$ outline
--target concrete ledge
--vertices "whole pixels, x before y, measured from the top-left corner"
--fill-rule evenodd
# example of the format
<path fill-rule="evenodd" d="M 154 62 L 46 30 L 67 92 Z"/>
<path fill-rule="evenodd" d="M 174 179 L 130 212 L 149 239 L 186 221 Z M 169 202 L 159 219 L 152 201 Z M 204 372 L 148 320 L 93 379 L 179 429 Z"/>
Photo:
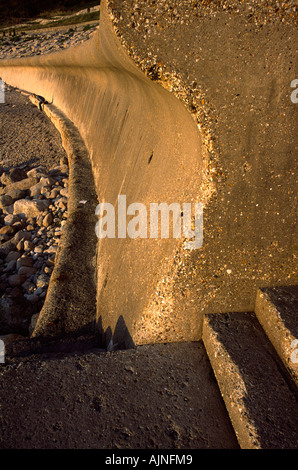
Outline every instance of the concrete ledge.
<path fill-rule="evenodd" d="M 274 359 L 274 353 L 254 314 L 250 313 L 233 313 L 229 314 L 213 314 L 204 316 L 203 329 L 203 341 L 217 380 L 239 443 L 242 449 L 266 449 L 297 448 L 298 434 L 296 422 L 298 406 L 294 396 L 290 390 Z"/>
<path fill-rule="evenodd" d="M 298 385 L 298 363 L 293 361 L 293 354 L 296 361 L 297 359 L 295 352 L 298 347 L 298 286 L 279 287 L 259 289 L 257 294 L 255 312 L 258 319 L 271 342 L 274 346 L 281 359 L 293 378 L 294 382 Z"/>
<path fill-rule="evenodd" d="M 44 336 L 61 336 L 72 333 L 94 333 L 96 310 L 96 254 L 97 240 L 94 229 L 96 220 L 95 211 L 97 200 L 90 161 L 88 152 L 77 130 L 71 121 L 53 105 L 47 104 L 42 106 L 44 111 L 59 131 L 69 160 L 69 183 L 68 216 L 64 229 L 44 305 L 41 311 L 35 328 L 31 337 Z M 38 102 L 35 96 L 30 96 L 31 101 L 38 106 Z"/>

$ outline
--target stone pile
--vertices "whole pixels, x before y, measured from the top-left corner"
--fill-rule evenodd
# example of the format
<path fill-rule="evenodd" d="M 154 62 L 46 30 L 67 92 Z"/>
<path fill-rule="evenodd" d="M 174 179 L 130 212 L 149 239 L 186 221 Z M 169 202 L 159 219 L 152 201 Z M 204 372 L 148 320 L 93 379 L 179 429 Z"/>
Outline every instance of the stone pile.
<path fill-rule="evenodd" d="M 69 28 L 69 31 L 46 31 L 22 33 L 15 36 L 4 35 L 0 36 L 0 59 L 25 57 L 48 54 L 50 53 L 59 51 L 79 44 L 89 39 L 91 34 L 97 29 L 97 24 L 86 25 L 88 26 Z"/>
<path fill-rule="evenodd" d="M 47 171 L 44 166 L 30 167 L 23 166 L 7 170 L 0 166 L 1 183 L 0 188 L 0 330 L 0 335 L 14 333 L 25 335 L 29 334 L 43 304 L 53 269 L 60 238 L 67 218 L 68 187 L 68 168 L 67 159 L 63 158 L 58 165 Z"/>

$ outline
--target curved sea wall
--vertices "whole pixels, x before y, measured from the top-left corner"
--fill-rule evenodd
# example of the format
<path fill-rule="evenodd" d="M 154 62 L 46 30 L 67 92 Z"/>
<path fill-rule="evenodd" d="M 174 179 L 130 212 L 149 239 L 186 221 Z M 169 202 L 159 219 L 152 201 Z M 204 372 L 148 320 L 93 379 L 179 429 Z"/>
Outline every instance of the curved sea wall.
<path fill-rule="evenodd" d="M 3 80 L 11 85 L 43 96 L 65 114 L 76 126 L 84 140 L 90 156 L 98 202 L 107 202 L 117 207 L 118 195 L 125 195 L 127 206 L 133 203 L 142 203 L 147 208 L 152 203 L 193 203 L 197 198 L 201 181 L 202 167 L 200 136 L 194 121 L 182 104 L 172 95 L 144 76 L 124 52 L 114 32 L 107 5 L 103 3 L 101 9 L 100 29 L 88 42 L 63 52 L 45 56 L 2 61 L 0 74 Z M 144 312 L 157 286 L 171 266 L 178 247 L 183 243 L 181 239 L 140 238 L 140 239 L 127 238 L 108 238 L 99 240 L 97 264 L 97 322 L 103 332 L 127 333 L 130 342 L 137 343 L 138 320 Z M 175 325 L 169 336 L 169 340 L 194 339 L 198 336 L 199 325 L 196 318 L 179 319 L 169 318 L 170 323 Z M 65 321 L 58 322 L 44 321 L 44 311 L 48 310 L 46 301 L 33 335 L 57 335 L 65 332 Z M 158 341 L 160 332 L 159 325 L 151 325 L 141 342 Z M 79 272 L 84 270 L 77 266 Z"/>
<path fill-rule="evenodd" d="M 297 132 L 297 105 L 291 101 L 291 83 L 298 73 L 293 64 L 295 39 L 297 35 L 292 16 L 277 18 L 266 13 L 264 22 L 253 12 L 234 8 L 209 10 L 195 2 L 158 2 L 145 2 L 143 9 L 131 2 L 105 1 L 101 4 L 100 28 L 88 42 L 62 52 L 38 57 L 0 61 L 0 77 L 9 84 L 43 96 L 65 114 L 77 127 L 89 153 L 98 201 L 114 206 L 116 225 L 119 219 L 118 196 L 126 196 L 126 206 L 140 202 L 148 211 L 151 203 L 179 204 L 201 202 L 204 206 L 204 232 L 203 245 L 188 251 L 182 238 L 149 238 L 150 221 L 147 221 L 147 238 L 125 236 L 98 240 L 96 271 L 96 323 L 108 341 L 124 345 L 201 339 L 203 313 L 254 311 L 257 287 L 293 284 L 297 282 L 295 263 L 295 136 Z M 73 329 L 61 320 L 53 325 L 47 299 L 33 335 L 58 335 Z"/>

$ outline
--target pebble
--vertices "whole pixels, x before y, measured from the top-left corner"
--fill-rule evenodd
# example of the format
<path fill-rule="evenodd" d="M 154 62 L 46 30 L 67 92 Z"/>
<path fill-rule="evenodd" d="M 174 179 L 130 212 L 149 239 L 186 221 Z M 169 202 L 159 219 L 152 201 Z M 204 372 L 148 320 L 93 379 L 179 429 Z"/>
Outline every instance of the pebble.
<path fill-rule="evenodd" d="M 55 167 L 48 171 L 43 167 L 29 167 L 25 170 L 16 168 L 12 171 L 4 168 L 2 173 L 5 177 L 2 182 L 0 201 L 0 291 L 1 297 L 10 301 L 4 305 L 10 308 L 11 314 L 8 318 L 13 322 L 13 314 L 15 307 L 15 302 L 20 302 L 20 298 L 24 298 L 24 305 L 31 304 L 34 312 L 33 319 L 27 333 L 32 333 L 32 327 L 36 322 L 39 312 L 42 307 L 53 270 L 60 238 L 67 218 L 68 174 L 67 160 L 63 160 L 60 165 Z M 7 207 L 11 207 L 11 213 L 7 213 Z M 8 182 L 3 187 L 3 181 Z M 16 183 L 20 187 L 15 187 Z M 5 246 L 5 250 L 1 250 Z"/>

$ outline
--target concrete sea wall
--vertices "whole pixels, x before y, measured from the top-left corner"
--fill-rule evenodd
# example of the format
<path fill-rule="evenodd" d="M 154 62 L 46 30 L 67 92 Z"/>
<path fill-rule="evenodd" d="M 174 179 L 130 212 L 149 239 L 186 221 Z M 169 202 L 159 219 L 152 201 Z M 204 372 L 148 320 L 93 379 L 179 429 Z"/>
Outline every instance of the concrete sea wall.
<path fill-rule="evenodd" d="M 201 338 L 203 313 L 239 312 L 254 311 L 257 287 L 294 284 L 298 281 L 295 268 L 296 244 L 295 199 L 294 195 L 295 157 L 293 150 L 297 128 L 297 107 L 290 99 L 290 84 L 296 73 L 291 67 L 296 32 L 293 25 L 280 23 L 253 26 L 240 15 L 220 11 L 212 15 L 189 15 L 180 25 L 174 13 L 166 26 L 166 13 L 159 12 L 156 5 L 149 5 L 144 18 L 145 40 L 134 26 L 125 33 L 121 22 L 130 22 L 132 17 L 121 17 L 122 2 L 103 2 L 101 6 L 100 28 L 88 42 L 59 53 L 38 57 L 0 61 L 0 75 L 5 82 L 33 93 L 41 94 L 65 114 L 79 130 L 89 153 L 98 201 L 113 204 L 117 212 L 118 195 L 126 195 L 128 205 L 137 201 L 148 207 L 150 203 L 204 203 L 204 239 L 202 248 L 187 252 L 181 239 L 120 238 L 99 240 L 97 246 L 96 281 L 96 324 L 107 340 L 126 346 L 154 342 L 197 340 Z M 49 328 L 50 316 L 46 298 L 45 306 L 34 335 L 62 334 L 61 321 L 54 331 Z M 176 93 L 168 78 L 175 78 L 174 63 L 184 89 Z M 148 35 L 148 21 L 152 28 L 152 39 Z"/>
<path fill-rule="evenodd" d="M 181 203 L 197 201 L 202 171 L 201 149 L 199 132 L 191 116 L 180 102 L 168 92 L 145 77 L 123 51 L 119 41 L 114 33 L 107 6 L 104 2 L 101 9 L 100 28 L 88 42 L 63 52 L 45 56 L 1 61 L 0 74 L 3 80 L 11 85 L 43 96 L 65 114 L 79 130 L 90 155 L 98 201 L 116 204 L 118 195 L 126 195 L 128 205 L 134 202 L 142 202 L 148 209 L 151 202 Z M 97 277 L 97 322 L 103 332 L 114 332 L 122 337 L 125 331 L 125 341 L 137 343 L 138 320 L 145 311 L 157 286 L 171 267 L 175 253 L 182 241 L 174 239 L 127 239 L 105 239 L 98 242 Z M 194 339 L 198 337 L 199 325 L 195 316 L 191 318 L 169 318 L 169 324 L 175 326 L 169 334 L 169 340 Z M 52 331 L 49 326 L 49 321 L 38 321 L 34 335 L 60 334 L 59 327 Z M 160 326 L 151 325 L 148 317 L 148 341 L 159 340 Z M 146 331 L 141 342 L 146 342 Z M 47 298 L 43 310 L 47 311 Z"/>

